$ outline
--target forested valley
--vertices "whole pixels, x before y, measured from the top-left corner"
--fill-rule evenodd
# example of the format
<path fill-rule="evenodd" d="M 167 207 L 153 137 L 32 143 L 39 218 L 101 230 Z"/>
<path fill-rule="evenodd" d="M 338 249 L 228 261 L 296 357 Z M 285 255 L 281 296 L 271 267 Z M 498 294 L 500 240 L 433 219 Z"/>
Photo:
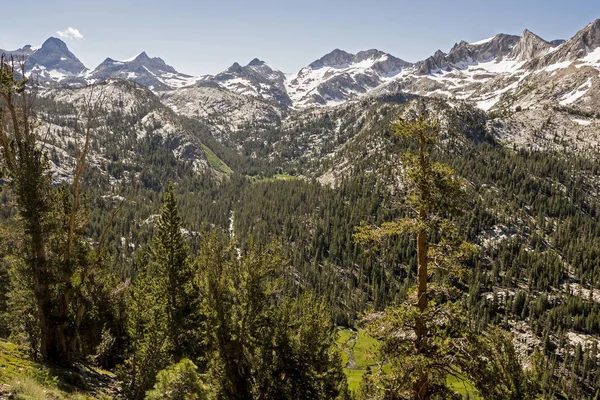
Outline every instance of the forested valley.
<path fill-rule="evenodd" d="M 15 64 L 3 59 L 0 65 L 0 197 L 0 397 L 64 399 L 107 398 L 146 399 L 597 399 L 600 394 L 600 152 L 559 151 L 541 138 L 551 121 L 529 140 L 538 146 L 509 145 L 494 135 L 489 122 L 520 111 L 508 109 L 492 114 L 468 105 L 415 96 L 385 96 L 326 111 L 276 127 L 251 124 L 225 137 L 214 136 L 205 122 L 168 113 L 152 93 L 131 82 L 100 83 L 72 102 L 37 94 L 33 83 L 21 78 Z M 176 124 L 188 137 L 160 134 L 166 124 Z M 140 121 L 149 114 L 162 112 L 168 120 Z M 132 107 L 123 105 L 123 96 L 133 94 L 137 100 Z M 187 152 L 204 156 L 201 168 Z M 368 348 L 357 348 L 362 337 L 368 338 Z"/>

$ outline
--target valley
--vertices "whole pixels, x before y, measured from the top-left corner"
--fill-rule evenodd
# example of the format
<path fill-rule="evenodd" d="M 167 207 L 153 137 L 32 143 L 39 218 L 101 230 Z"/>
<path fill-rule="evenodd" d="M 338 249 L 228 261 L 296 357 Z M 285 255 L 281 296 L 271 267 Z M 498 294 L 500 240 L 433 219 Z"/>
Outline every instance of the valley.
<path fill-rule="evenodd" d="M 370 246 L 355 239 L 360 226 L 376 227 L 412 216 L 408 154 L 417 144 L 397 134 L 393 124 L 425 116 L 438 129 L 438 140 L 426 156 L 451 169 L 462 184 L 461 213 L 440 212 L 440 218 L 455 226 L 456 236 L 472 245 L 472 252 L 460 259 L 462 271 L 457 276 L 429 277 L 435 286 L 432 303 L 461 307 L 460 335 L 481 332 L 477 347 L 497 339 L 506 353 L 497 356 L 520 362 L 527 376 L 497 378 L 535 381 L 533 398 L 596 398 L 600 384 L 600 34 L 600 20 L 595 20 L 568 40 L 546 40 L 527 30 L 520 36 L 501 34 L 474 43 L 458 42 L 446 53 L 440 50 L 426 59 L 412 63 L 373 48 L 353 54 L 337 49 L 291 74 L 256 58 L 245 65 L 236 63 L 219 74 L 195 77 L 178 72 L 162 60 L 143 53 L 128 60 L 107 59 L 92 70 L 85 67 L 60 39 L 50 38 L 41 46 L 1 52 L 25 62 L 25 77 L 38 86 L 34 111 L 36 146 L 44 152 L 49 204 L 61 204 L 44 221 L 53 265 L 74 266 L 71 294 L 90 315 L 79 321 L 86 330 L 73 346 L 81 360 L 111 371 L 110 386 L 120 379 L 121 391 L 111 386 L 108 396 L 142 398 L 122 368 L 131 367 L 132 346 L 146 323 L 159 333 L 168 323 L 161 319 L 171 304 L 151 318 L 139 310 L 154 309 L 154 298 L 171 298 L 152 278 L 159 276 L 156 241 L 167 212 L 176 223 L 170 232 L 178 239 L 176 251 L 183 261 L 181 283 L 194 325 L 166 352 L 172 360 L 182 360 L 183 347 L 200 368 L 206 390 L 230 390 L 219 380 L 227 374 L 211 363 L 227 352 L 241 356 L 235 363 L 273 375 L 253 375 L 254 389 L 269 393 L 295 389 L 268 386 L 300 369 L 294 360 L 264 349 L 282 345 L 316 371 L 314 375 L 347 384 L 348 392 L 319 381 L 322 399 L 339 390 L 339 399 L 374 390 L 378 382 L 361 379 L 381 356 L 371 354 L 371 347 L 394 348 L 385 338 L 378 340 L 367 324 L 412 299 L 419 266 L 414 235 L 392 234 Z M 25 279 L 17 279 L 29 257 L 14 249 L 27 249 L 23 210 L 5 149 L 0 186 L 0 288 L 0 336 L 35 350 L 40 343 L 35 321 L 36 309 Z M 445 373 L 443 383 L 460 398 L 487 398 L 479 391 L 477 378 L 461 380 L 462 374 Z M 210 354 L 190 332 L 202 332 L 215 347 L 224 342 L 222 331 L 211 331 L 203 321 L 212 321 L 238 340 Z M 82 205 L 71 226 L 68 211 L 84 147 L 86 164 L 81 176 Z M 77 261 L 63 261 L 59 244 L 77 224 Z M 390 358 L 380 370 L 389 377 L 407 360 Z M 24 350 L 2 341 L 0 356 Z M 87 116 L 90 98 L 99 103 L 99 112 Z M 429 236 L 437 246 L 444 235 L 436 231 Z M 319 357 L 302 346 L 306 342 L 318 349 Z M 3 83 L 23 76 L 6 74 Z M 79 315 L 70 307 L 64 319 Z M 495 329 L 512 334 L 506 341 Z M 15 136 L 7 118 L 5 132 Z M 336 347 L 335 355 L 318 345 Z M 281 371 L 266 368 L 281 362 Z M 139 324 L 130 326 L 135 311 Z M 6 82 L 2 94 L 14 89 Z M 247 319 L 246 310 L 259 310 Z"/>

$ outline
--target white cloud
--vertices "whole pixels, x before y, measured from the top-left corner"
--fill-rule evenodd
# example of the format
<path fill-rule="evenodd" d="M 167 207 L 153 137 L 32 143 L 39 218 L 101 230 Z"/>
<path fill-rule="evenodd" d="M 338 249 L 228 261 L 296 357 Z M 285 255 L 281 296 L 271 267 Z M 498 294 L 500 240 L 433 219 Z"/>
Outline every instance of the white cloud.
<path fill-rule="evenodd" d="M 69 27 L 68 28 L 62 31 L 57 31 L 57 33 L 61 38 L 68 39 L 80 40 L 84 38 L 84 37 L 77 28 Z"/>

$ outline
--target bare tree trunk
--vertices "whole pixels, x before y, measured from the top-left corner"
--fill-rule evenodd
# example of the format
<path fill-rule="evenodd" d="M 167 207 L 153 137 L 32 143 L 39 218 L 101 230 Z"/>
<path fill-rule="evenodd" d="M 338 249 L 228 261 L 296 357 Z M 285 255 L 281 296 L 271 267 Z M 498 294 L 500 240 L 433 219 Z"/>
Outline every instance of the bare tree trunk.
<path fill-rule="evenodd" d="M 417 282 L 417 301 L 415 306 L 419 309 L 419 314 L 416 318 L 415 323 L 415 352 L 417 355 L 425 352 L 427 347 L 427 327 L 422 314 L 426 310 L 428 303 L 427 282 L 428 284 L 428 254 L 427 233 L 425 228 L 421 227 L 418 232 L 417 239 L 417 257 L 418 261 Z M 417 370 L 418 378 L 413 387 L 415 400 L 428 400 L 431 396 L 429 392 L 429 380 L 428 373 L 420 368 Z M 422 137 L 420 142 L 419 165 L 423 174 L 428 166 L 425 155 L 425 143 Z M 423 224 L 427 219 L 426 204 L 422 204 L 419 213 L 419 221 Z M 428 188 L 420 187 L 421 202 L 426 203 L 428 199 Z"/>

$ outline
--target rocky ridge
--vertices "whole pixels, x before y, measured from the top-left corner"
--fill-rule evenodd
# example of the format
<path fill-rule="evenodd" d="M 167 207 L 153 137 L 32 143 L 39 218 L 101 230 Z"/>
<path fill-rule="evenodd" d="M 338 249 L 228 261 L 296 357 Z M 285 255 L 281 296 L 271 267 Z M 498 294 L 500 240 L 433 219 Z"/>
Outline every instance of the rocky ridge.
<path fill-rule="evenodd" d="M 413 64 L 376 49 L 351 54 L 337 48 L 293 74 L 286 74 L 266 62 L 256 59 L 243 66 L 236 62 L 222 73 L 197 78 L 180 73 L 157 57 L 151 58 L 144 51 L 132 59 L 121 61 L 108 58 L 93 70 L 87 70 L 60 39 L 51 38 L 38 49 L 28 46 L 8 53 L 26 58 L 29 73 L 35 72 L 45 84 L 57 83 L 63 86 L 83 86 L 88 83 L 114 79 L 132 80 L 149 88 L 176 112 L 209 123 L 217 118 L 221 121 L 215 131 L 235 131 L 253 121 L 260 125 L 277 124 L 291 114 L 313 107 L 331 107 L 368 97 L 386 96 L 401 93 L 443 98 L 449 101 L 465 100 L 486 111 L 498 111 L 519 107 L 566 107 L 590 113 L 600 106 L 597 87 L 600 70 L 600 19 L 588 25 L 567 41 L 547 41 L 526 29 L 521 36 L 501 34 L 472 43 L 461 41 L 455 44 L 448 53 L 438 50 L 431 57 Z"/>

